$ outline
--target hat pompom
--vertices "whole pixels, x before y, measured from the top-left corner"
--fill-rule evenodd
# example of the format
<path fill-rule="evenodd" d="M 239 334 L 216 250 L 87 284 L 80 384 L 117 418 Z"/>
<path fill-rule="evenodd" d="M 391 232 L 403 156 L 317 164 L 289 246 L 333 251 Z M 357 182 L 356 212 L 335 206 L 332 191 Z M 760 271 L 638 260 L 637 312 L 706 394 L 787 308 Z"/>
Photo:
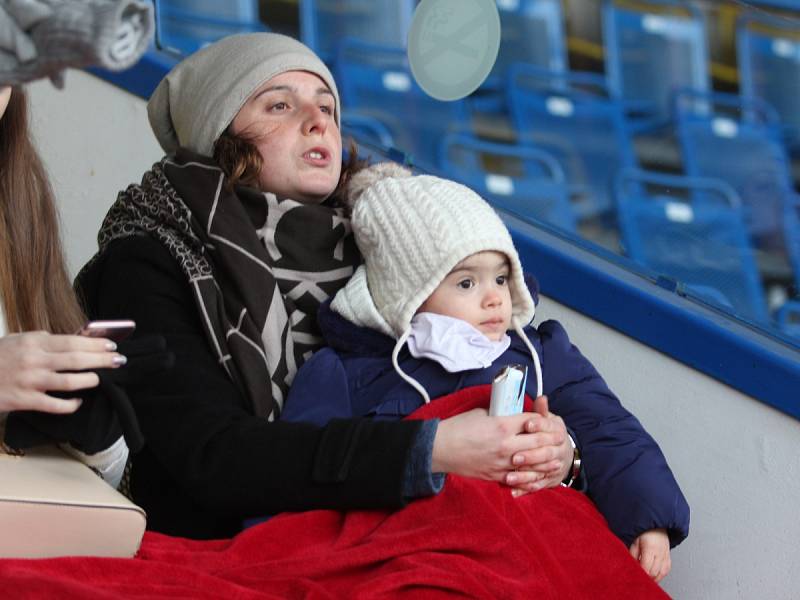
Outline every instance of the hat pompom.
<path fill-rule="evenodd" d="M 352 175 L 346 185 L 344 197 L 346 204 L 352 209 L 359 198 L 366 190 L 383 179 L 392 178 L 400 179 L 412 176 L 412 172 L 408 169 L 395 162 L 385 162 L 372 165 L 361 170 Z"/>

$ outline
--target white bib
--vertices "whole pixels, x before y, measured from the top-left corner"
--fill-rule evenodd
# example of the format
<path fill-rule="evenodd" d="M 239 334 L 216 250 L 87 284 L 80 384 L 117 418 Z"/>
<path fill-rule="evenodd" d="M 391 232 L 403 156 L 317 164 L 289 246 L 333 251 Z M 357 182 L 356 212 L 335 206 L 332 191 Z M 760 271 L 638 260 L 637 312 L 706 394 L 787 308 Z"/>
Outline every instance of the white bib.
<path fill-rule="evenodd" d="M 411 355 L 416 358 L 427 358 L 433 360 L 450 372 L 455 372 L 488 367 L 510 346 L 510 338 L 506 333 L 500 341 L 492 341 L 481 332 L 465 321 L 456 318 L 428 312 L 420 312 L 411 319 L 411 329 L 407 342 Z"/>

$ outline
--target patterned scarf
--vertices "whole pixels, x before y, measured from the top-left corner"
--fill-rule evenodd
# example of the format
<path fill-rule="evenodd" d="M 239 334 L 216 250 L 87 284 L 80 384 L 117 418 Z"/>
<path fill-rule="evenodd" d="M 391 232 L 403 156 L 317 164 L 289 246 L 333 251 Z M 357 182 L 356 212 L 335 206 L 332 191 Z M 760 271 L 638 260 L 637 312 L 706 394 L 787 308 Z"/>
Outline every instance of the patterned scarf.
<path fill-rule="evenodd" d="M 191 287 L 209 344 L 227 373 L 249 401 L 255 415 L 274 420 L 279 414 L 291 383 L 299 367 L 323 342 L 315 319 L 320 303 L 337 292 L 347 281 L 360 259 L 344 210 L 323 205 L 308 205 L 242 186 L 229 191 L 224 174 L 211 159 L 181 149 L 174 157 L 165 157 L 145 174 L 140 185 L 132 185 L 120 194 L 106 216 L 98 236 L 99 250 L 86 269 L 113 240 L 133 235 L 151 235 L 160 241 L 178 262 Z"/>

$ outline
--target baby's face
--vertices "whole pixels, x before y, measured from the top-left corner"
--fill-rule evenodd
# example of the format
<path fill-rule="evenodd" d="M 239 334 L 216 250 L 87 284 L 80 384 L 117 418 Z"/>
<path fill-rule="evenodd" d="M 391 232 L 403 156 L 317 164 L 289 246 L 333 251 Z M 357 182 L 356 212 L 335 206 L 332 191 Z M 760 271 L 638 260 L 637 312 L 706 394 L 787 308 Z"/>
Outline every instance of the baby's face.
<path fill-rule="evenodd" d="M 472 255 L 459 263 L 447 276 L 420 308 L 418 312 L 430 312 L 464 320 L 480 331 L 493 341 L 499 341 L 510 327 L 512 310 L 509 282 L 510 266 L 505 254 L 493 251 L 487 251 Z"/>

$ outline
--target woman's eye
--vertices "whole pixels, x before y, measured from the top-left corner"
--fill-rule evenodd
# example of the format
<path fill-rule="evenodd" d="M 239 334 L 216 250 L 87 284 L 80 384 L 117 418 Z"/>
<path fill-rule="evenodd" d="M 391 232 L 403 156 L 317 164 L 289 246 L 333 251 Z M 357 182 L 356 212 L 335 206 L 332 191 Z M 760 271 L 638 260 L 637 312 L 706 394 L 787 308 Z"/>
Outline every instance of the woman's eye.
<path fill-rule="evenodd" d="M 469 279 L 458 281 L 457 286 L 462 289 L 471 289 L 474 285 L 473 281 Z"/>
<path fill-rule="evenodd" d="M 497 284 L 502 286 L 507 284 L 508 280 L 508 276 L 506 275 L 501 275 L 496 278 L 496 282 Z"/>
<path fill-rule="evenodd" d="M 330 115 L 333 114 L 333 108 L 329 106 L 321 106 L 320 109 L 322 112 Z"/>
<path fill-rule="evenodd" d="M 282 111 L 289 107 L 288 106 L 285 102 L 278 102 L 270 106 L 270 111 Z"/>

